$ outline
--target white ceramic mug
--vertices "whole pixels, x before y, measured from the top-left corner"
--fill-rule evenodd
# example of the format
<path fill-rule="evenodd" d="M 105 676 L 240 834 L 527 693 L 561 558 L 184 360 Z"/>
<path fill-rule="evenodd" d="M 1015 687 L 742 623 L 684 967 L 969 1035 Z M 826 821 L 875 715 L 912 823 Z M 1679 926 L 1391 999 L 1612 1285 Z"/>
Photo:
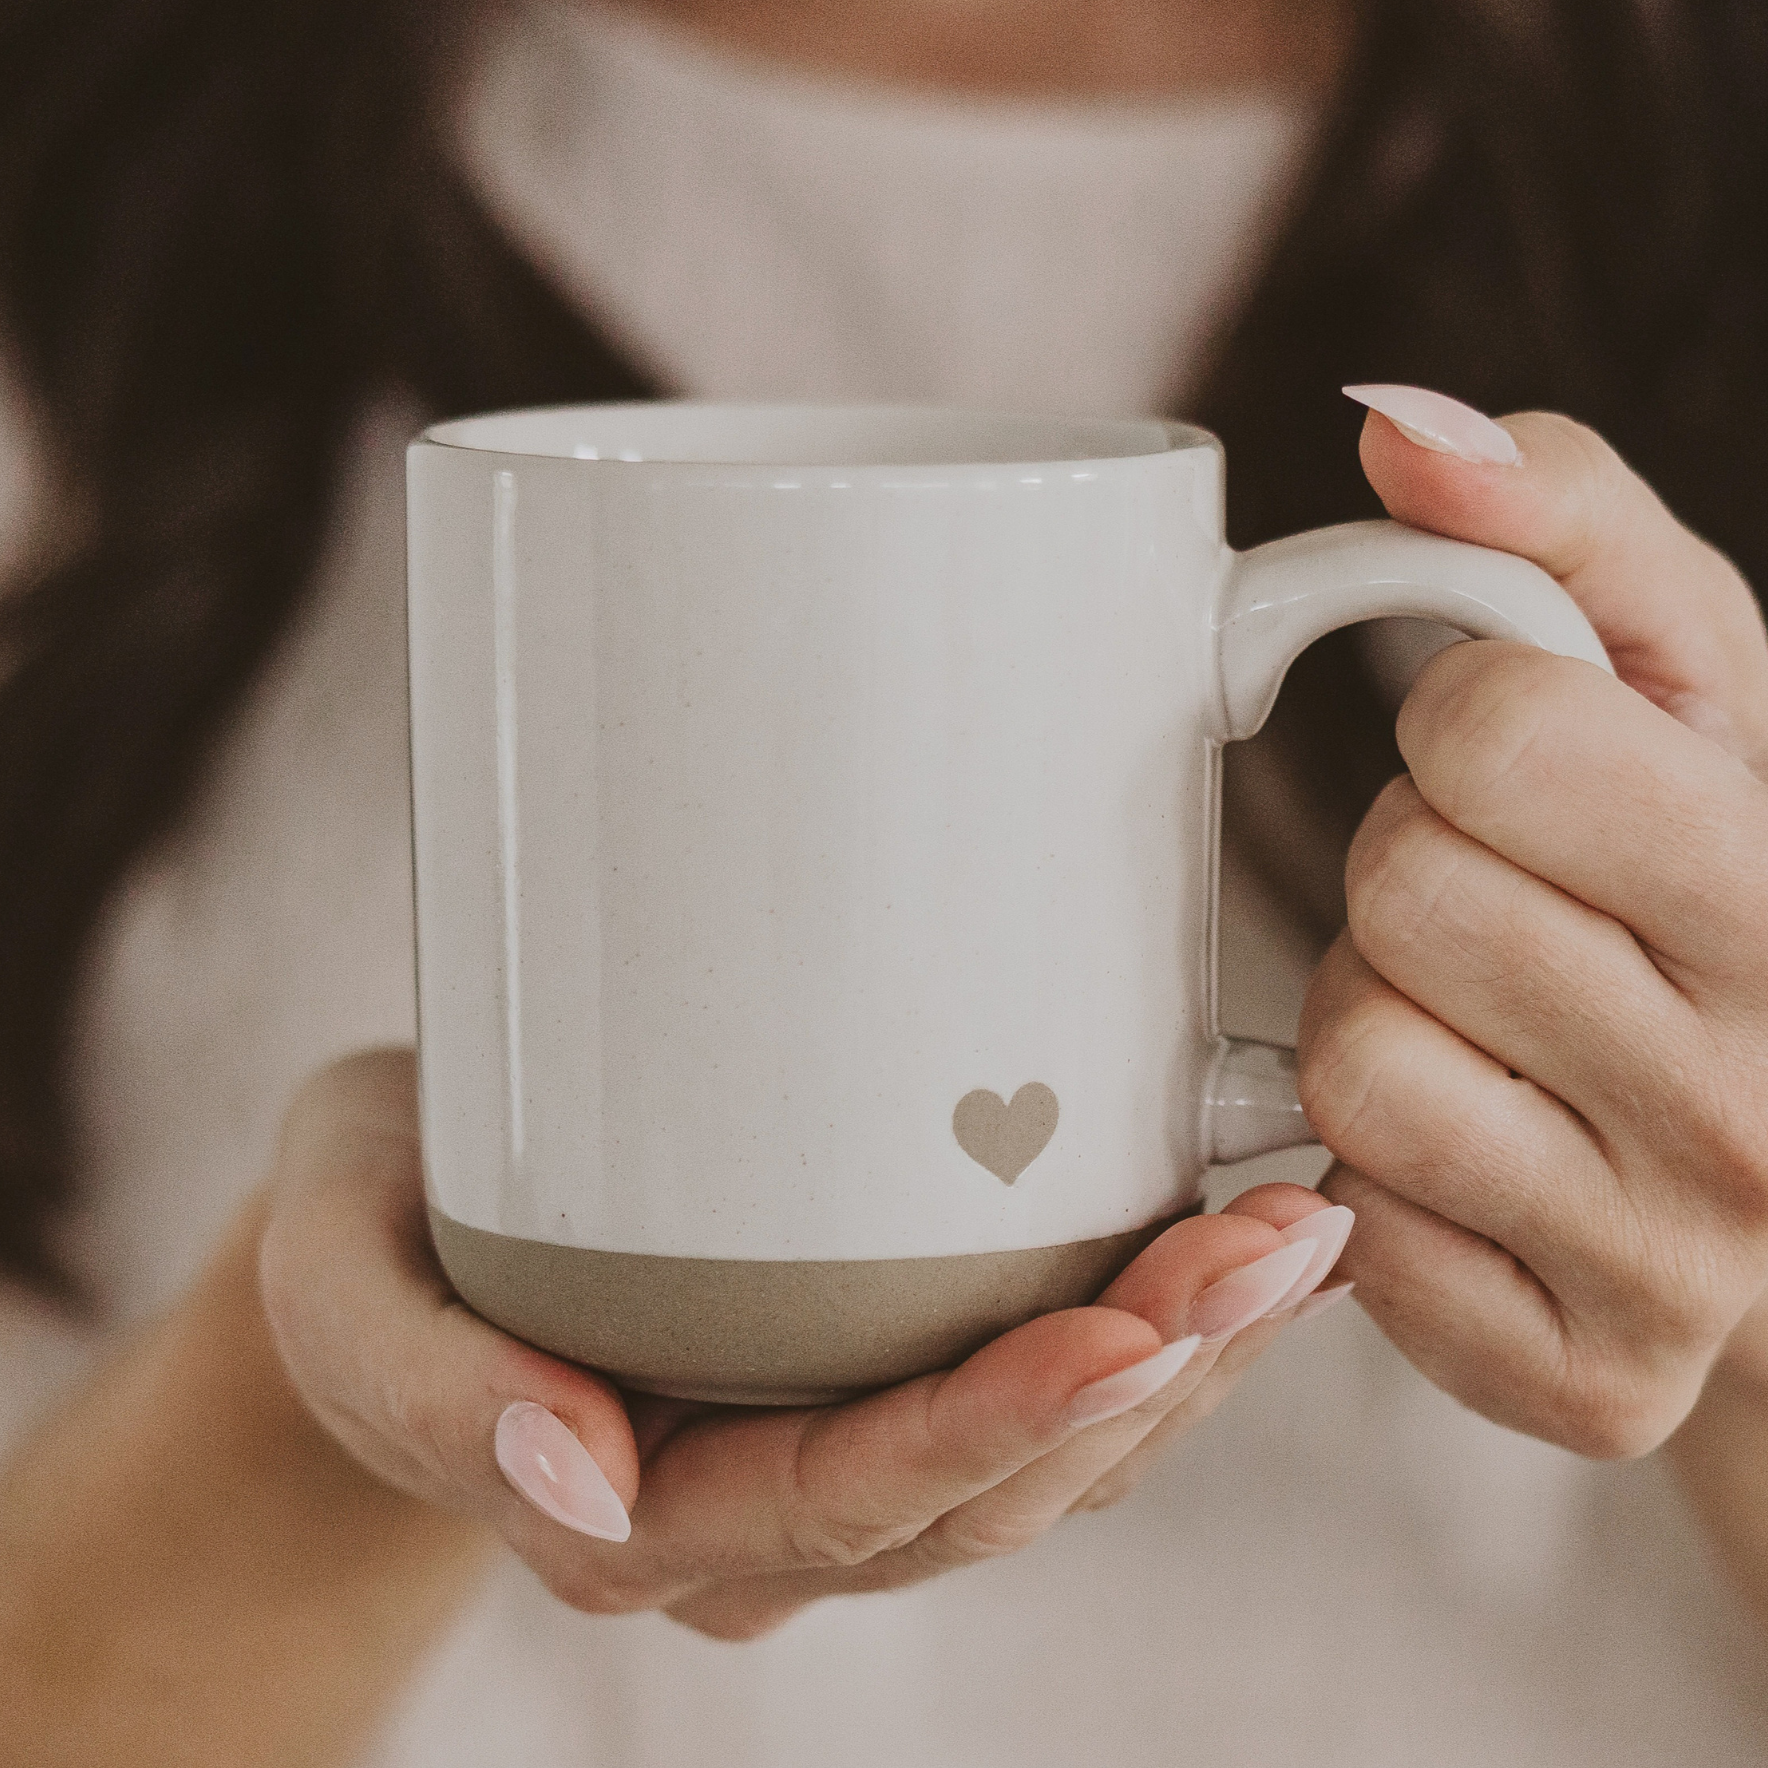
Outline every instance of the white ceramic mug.
<path fill-rule="evenodd" d="M 1327 630 L 1379 615 L 1422 615 L 1478 636 L 1524 639 L 1607 666 L 1597 637 L 1557 584 L 1523 560 L 1378 522 L 1319 531 L 1235 555 L 1223 541 L 1223 451 L 1210 434 L 1178 424 L 1020 417 L 925 409 L 745 408 L 666 404 L 566 408 L 470 418 L 434 426 L 409 451 L 411 697 L 424 1146 L 432 1224 L 446 1269 L 469 1304 L 522 1337 L 656 1392 L 759 1403 L 818 1400 L 945 1364 L 1024 1317 L 1087 1300 L 1161 1227 L 1197 1203 L 1206 1166 L 1307 1140 L 1287 1053 L 1218 1036 L 1214 960 L 1220 745 L 1258 729 L 1293 657 Z"/>

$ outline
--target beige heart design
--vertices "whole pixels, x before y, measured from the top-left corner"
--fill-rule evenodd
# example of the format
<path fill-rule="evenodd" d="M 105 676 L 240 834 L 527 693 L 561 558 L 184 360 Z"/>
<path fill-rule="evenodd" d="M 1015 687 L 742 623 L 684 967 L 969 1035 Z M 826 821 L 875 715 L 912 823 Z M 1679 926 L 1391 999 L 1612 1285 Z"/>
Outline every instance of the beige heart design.
<path fill-rule="evenodd" d="M 978 1088 L 963 1096 L 953 1111 L 952 1125 L 955 1138 L 966 1154 L 1010 1186 L 1047 1146 L 1057 1126 L 1059 1108 L 1056 1094 L 1043 1083 L 1030 1082 L 1020 1087 L 1009 1104 L 993 1091 Z"/>

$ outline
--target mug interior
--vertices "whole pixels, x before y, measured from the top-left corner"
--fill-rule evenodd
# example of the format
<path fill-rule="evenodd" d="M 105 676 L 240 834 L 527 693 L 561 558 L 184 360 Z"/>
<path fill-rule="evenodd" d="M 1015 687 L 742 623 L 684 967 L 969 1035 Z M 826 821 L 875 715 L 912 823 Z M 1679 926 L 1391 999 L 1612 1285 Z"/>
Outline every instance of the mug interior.
<path fill-rule="evenodd" d="M 434 425 L 423 434 L 432 443 L 472 450 L 586 460 L 768 466 L 898 467 L 973 464 L 1015 465 L 1146 456 L 1212 444 L 1207 433 L 1187 425 L 1152 420 L 1036 416 L 932 407 L 729 405 L 666 402 L 544 408 L 473 416 Z"/>

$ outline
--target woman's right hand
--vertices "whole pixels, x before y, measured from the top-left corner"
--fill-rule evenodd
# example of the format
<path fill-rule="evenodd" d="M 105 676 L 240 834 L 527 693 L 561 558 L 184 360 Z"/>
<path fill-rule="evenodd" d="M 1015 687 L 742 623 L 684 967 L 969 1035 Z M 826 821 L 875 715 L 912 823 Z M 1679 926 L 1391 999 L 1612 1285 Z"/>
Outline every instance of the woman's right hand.
<path fill-rule="evenodd" d="M 408 1050 L 354 1055 L 320 1073 L 297 1097 L 285 1125 L 260 1255 L 263 1302 L 282 1360 L 307 1407 L 356 1459 L 388 1484 L 495 1528 L 562 1601 L 595 1614 L 659 1609 L 717 1638 L 754 1638 L 822 1595 L 895 1587 L 1030 1544 L 1066 1513 L 1123 1495 L 1153 1442 L 1201 1420 L 1330 1270 L 1349 1228 L 1349 1212 L 1291 1184 L 1258 1187 L 1220 1214 L 1181 1221 L 1148 1247 L 1095 1305 L 1043 1317 L 1004 1335 L 958 1366 L 840 1406 L 783 1410 L 699 1406 L 620 1393 L 609 1380 L 519 1342 L 476 1317 L 453 1294 L 429 1244 L 423 1206 L 414 1063 Z M 551 1515 L 519 1494 L 515 1480 L 547 1499 Z"/>

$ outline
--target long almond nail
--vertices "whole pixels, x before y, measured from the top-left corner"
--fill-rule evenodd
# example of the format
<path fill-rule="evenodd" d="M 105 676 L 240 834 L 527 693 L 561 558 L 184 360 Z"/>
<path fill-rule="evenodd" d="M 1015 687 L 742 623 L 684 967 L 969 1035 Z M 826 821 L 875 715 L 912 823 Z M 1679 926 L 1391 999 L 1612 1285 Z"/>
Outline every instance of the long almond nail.
<path fill-rule="evenodd" d="M 1290 1291 L 1315 1258 L 1317 1242 L 1300 1238 L 1223 1277 L 1202 1292 L 1193 1303 L 1187 1324 L 1206 1341 L 1227 1338 L 1272 1311 Z"/>
<path fill-rule="evenodd" d="M 1489 417 L 1474 408 L 1435 391 L 1405 385 L 1373 384 L 1342 387 L 1343 394 L 1388 418 L 1419 446 L 1476 464 L 1515 465 L 1521 456 L 1514 438 Z"/>
<path fill-rule="evenodd" d="M 593 1458 L 564 1423 L 544 1407 L 532 1402 L 516 1402 L 502 1411 L 495 1429 L 495 1454 L 498 1465 L 509 1483 L 525 1498 L 553 1520 L 581 1533 L 617 1543 L 629 1539 L 631 1521 L 620 1499 Z"/>
<path fill-rule="evenodd" d="M 1193 1357 L 1203 1340 L 1194 1335 L 1173 1342 L 1135 1364 L 1083 1387 L 1073 1396 L 1066 1414 L 1066 1423 L 1076 1429 L 1120 1415 L 1147 1400 L 1166 1386 Z"/>
<path fill-rule="evenodd" d="M 1294 1306 L 1306 1297 L 1326 1278 L 1341 1255 L 1355 1221 L 1354 1213 L 1347 1206 L 1332 1206 L 1314 1213 L 1291 1225 L 1282 1235 L 1285 1242 L 1296 1243 L 1305 1238 L 1318 1242 L 1318 1250 L 1314 1259 L 1277 1305 L 1278 1309 Z"/>
<path fill-rule="evenodd" d="M 1296 1323 L 1313 1318 L 1331 1308 L 1349 1296 L 1355 1287 L 1354 1282 L 1346 1282 L 1320 1291 L 1306 1299 L 1295 1312 Z"/>

